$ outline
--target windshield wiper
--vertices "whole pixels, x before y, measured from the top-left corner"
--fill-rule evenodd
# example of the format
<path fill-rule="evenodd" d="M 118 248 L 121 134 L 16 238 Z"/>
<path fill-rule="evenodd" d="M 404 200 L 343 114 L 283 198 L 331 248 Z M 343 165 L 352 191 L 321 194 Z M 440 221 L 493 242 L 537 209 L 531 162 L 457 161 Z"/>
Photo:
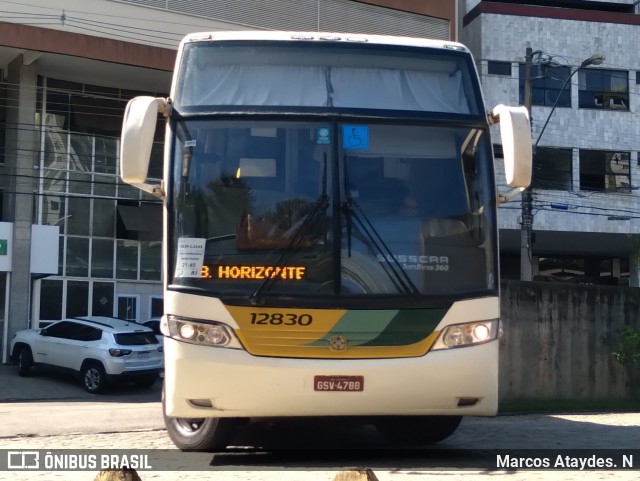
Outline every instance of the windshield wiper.
<path fill-rule="evenodd" d="M 347 231 L 348 255 L 351 256 L 351 238 L 352 234 L 351 217 L 355 220 L 361 229 L 359 229 L 366 237 L 369 245 L 374 247 L 377 252 L 390 261 L 382 264 L 384 270 L 397 289 L 407 294 L 412 294 L 419 297 L 420 292 L 375 228 L 355 199 L 350 194 L 344 202 L 342 206 L 347 218 Z M 388 270 L 383 266 L 388 266 Z"/>
<path fill-rule="evenodd" d="M 407 294 L 412 294 L 419 297 L 420 292 L 410 278 L 392 252 L 368 218 L 352 194 L 352 190 L 349 184 L 347 161 L 346 155 L 344 161 L 345 168 L 344 179 L 344 186 L 347 197 L 342 204 L 342 208 L 345 213 L 347 233 L 347 254 L 351 257 L 352 237 L 352 218 L 360 225 L 360 231 L 364 233 L 371 245 L 385 258 L 391 261 L 381 265 L 383 269 L 398 290 Z M 390 273 L 384 266 L 388 266 Z"/>
<path fill-rule="evenodd" d="M 212 243 L 214 243 L 222 241 L 235 239 L 237 237 L 237 233 L 231 233 L 229 234 L 225 234 L 217 236 L 211 237 L 206 238 L 206 242 L 207 244 Z"/>
<path fill-rule="evenodd" d="M 314 227 L 317 221 L 326 211 L 329 205 L 329 198 L 327 194 L 327 158 L 325 152 L 323 161 L 322 193 L 316 200 L 313 206 L 301 224 L 296 231 L 273 267 L 273 272 L 279 272 L 281 266 L 288 262 L 292 254 L 304 238 L 307 233 Z M 275 273 L 273 276 L 265 279 L 251 295 L 250 299 L 251 305 L 261 304 L 278 277 Z"/>

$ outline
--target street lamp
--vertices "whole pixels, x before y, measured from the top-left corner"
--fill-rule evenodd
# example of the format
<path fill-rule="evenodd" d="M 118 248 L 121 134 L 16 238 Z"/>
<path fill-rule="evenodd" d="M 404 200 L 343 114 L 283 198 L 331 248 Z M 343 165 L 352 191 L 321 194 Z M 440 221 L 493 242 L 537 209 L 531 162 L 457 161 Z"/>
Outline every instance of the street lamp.
<path fill-rule="evenodd" d="M 593 65 L 599 65 L 603 63 L 605 59 L 605 57 L 599 54 L 594 54 L 582 62 L 579 67 L 574 70 L 565 81 L 561 88 L 549 114 L 540 132 L 535 144 L 535 147 L 537 147 L 541 137 L 545 130 L 548 124 L 550 119 L 554 112 L 559 102 L 561 96 L 566 87 L 569 83 L 572 77 L 580 70 L 588 66 Z"/>
<path fill-rule="evenodd" d="M 531 244 L 533 221 L 532 196 L 530 187 L 522 192 L 521 215 L 521 279 L 527 281 L 532 280 L 531 251 Z M 534 145 L 533 150 L 534 162 L 536 154 L 536 148 L 558 104 L 562 94 L 574 75 L 579 71 L 584 68 L 591 65 L 599 65 L 604 62 L 605 57 L 599 54 L 595 54 L 584 60 L 575 70 L 573 70 L 563 84 L 542 128 Z M 527 48 L 527 69 L 525 89 L 525 103 L 527 108 L 531 113 L 531 65 L 533 54 L 531 48 Z"/>

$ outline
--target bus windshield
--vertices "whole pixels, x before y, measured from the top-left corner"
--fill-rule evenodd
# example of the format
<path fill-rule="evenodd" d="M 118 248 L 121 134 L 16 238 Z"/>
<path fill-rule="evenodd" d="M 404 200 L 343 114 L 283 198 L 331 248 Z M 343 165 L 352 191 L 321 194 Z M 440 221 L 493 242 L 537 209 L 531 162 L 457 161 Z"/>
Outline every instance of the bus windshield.
<path fill-rule="evenodd" d="M 418 299 L 434 296 L 470 294 L 495 289 L 495 245 L 491 242 L 496 228 L 491 207 L 495 202 L 490 146 L 483 128 L 429 126 L 384 121 L 347 123 L 336 121 L 217 120 L 202 118 L 176 121 L 172 165 L 172 214 L 170 221 L 169 277 L 171 286 L 200 289 L 222 298 L 236 296 L 260 302 L 273 296 L 291 298 L 317 296 L 328 300 L 352 297 L 408 296 Z"/>
<path fill-rule="evenodd" d="M 210 42 L 202 41 L 185 45 L 179 72 L 175 95 L 175 108 L 184 113 L 209 109 L 222 110 L 235 107 L 263 109 L 283 108 L 328 110 L 355 109 L 467 115 L 483 115 L 478 87 L 472 80 L 476 78 L 470 55 L 462 51 L 362 44 L 357 45 L 310 42 Z"/>

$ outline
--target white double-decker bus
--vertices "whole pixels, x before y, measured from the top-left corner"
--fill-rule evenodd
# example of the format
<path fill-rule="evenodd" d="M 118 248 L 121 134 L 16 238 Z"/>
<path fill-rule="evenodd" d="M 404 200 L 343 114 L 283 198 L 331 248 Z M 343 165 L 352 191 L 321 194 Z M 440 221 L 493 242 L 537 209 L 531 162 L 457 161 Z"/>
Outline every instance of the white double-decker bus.
<path fill-rule="evenodd" d="M 225 448 L 239 423 L 258 418 L 321 417 L 367 419 L 391 440 L 420 443 L 441 441 L 455 430 L 463 416 L 495 416 L 498 402 L 498 338 L 500 330 L 497 224 L 497 204 L 503 197 L 496 190 L 490 126 L 500 121 L 507 184 L 517 193 L 530 183 L 531 141 L 528 114 L 524 108 L 499 106 L 487 113 L 472 55 L 461 43 L 409 38 L 339 34 L 273 32 L 218 32 L 189 34 L 180 44 L 170 98 L 137 97 L 129 103 L 124 120 L 121 149 L 121 178 L 164 199 L 164 254 L 165 416 L 168 433 L 179 448 L 200 450 Z M 166 118 L 164 178 L 157 186 L 146 177 L 158 111 Z"/>

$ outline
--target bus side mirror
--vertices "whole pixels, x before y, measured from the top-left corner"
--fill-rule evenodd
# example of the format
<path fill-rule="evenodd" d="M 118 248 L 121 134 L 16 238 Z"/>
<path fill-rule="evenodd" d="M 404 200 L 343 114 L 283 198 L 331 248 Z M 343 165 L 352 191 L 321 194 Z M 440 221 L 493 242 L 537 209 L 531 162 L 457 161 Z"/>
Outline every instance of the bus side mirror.
<path fill-rule="evenodd" d="M 161 186 L 146 183 L 151 153 L 157 121 L 158 112 L 164 111 L 168 103 L 167 99 L 142 96 L 131 99 L 128 103 L 125 111 L 122 130 L 120 150 L 120 174 L 123 181 L 155 195 L 162 196 Z"/>
<path fill-rule="evenodd" d="M 501 138 L 504 158 L 506 183 L 510 186 L 522 190 L 528 187 L 531 181 L 532 165 L 532 140 L 530 123 L 528 111 L 525 107 L 511 107 L 500 104 L 492 110 L 492 121 L 500 123 Z"/>

